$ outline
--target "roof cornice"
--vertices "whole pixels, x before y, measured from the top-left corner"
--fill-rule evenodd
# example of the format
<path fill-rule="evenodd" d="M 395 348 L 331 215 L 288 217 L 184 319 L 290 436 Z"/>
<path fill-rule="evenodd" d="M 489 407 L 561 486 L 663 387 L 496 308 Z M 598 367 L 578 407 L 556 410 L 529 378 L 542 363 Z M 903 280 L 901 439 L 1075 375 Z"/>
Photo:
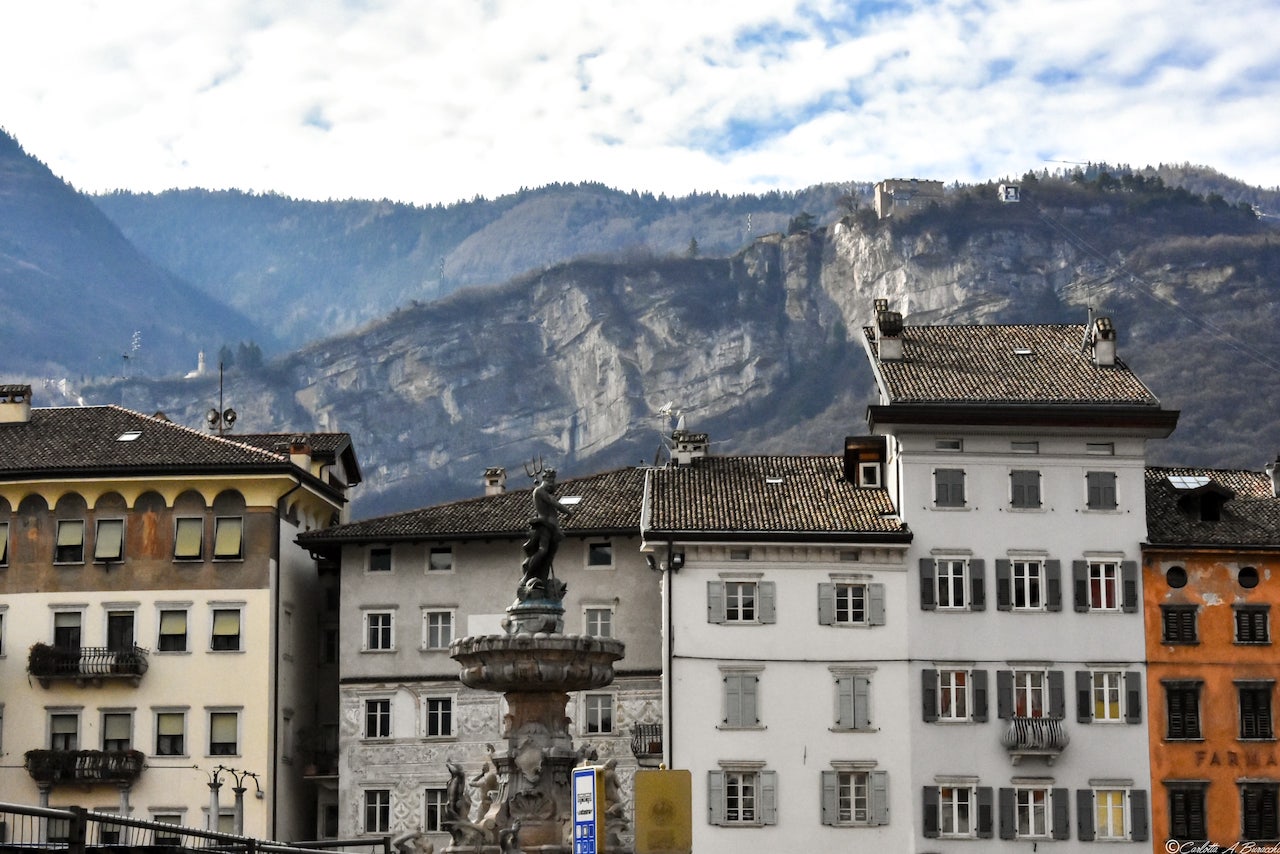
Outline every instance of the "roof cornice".
<path fill-rule="evenodd" d="M 1055 405 L 994 403 L 979 404 L 899 403 L 887 405 L 872 405 L 868 407 L 867 422 L 872 431 L 878 426 L 899 425 L 941 426 L 1060 427 L 1126 429 L 1142 431 L 1153 437 L 1165 438 L 1172 433 L 1178 421 L 1179 411 L 1148 406 L 1078 403 Z"/>

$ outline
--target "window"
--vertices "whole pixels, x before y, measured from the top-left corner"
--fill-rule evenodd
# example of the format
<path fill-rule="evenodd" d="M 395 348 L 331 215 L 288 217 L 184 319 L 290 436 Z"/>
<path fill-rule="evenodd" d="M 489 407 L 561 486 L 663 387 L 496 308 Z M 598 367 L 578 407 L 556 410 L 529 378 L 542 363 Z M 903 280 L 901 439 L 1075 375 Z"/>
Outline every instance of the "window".
<path fill-rule="evenodd" d="M 927 610 L 981 610 L 985 609 L 984 560 L 959 557 L 942 557 L 938 558 L 923 558 L 920 562 L 920 580 L 921 608 Z"/>
<path fill-rule="evenodd" d="M 372 611 L 364 613 L 364 651 L 390 651 L 394 649 L 394 613 L 390 611 Z"/>
<path fill-rule="evenodd" d="M 388 738 L 392 737 L 391 702 L 389 698 L 365 699 L 364 708 L 364 738 Z"/>
<path fill-rule="evenodd" d="M 1012 839 L 1049 839 L 1051 830 L 1062 831 L 1052 823 L 1052 810 L 1057 805 L 1049 787 L 1029 786 L 1000 790 L 1001 838 Z M 1066 806 L 1064 797 L 1062 807 Z"/>
<path fill-rule="evenodd" d="M 427 697 L 425 703 L 425 712 L 426 716 L 425 733 L 427 737 L 449 737 L 453 735 L 452 725 L 453 713 L 453 699 L 449 697 Z"/>
<path fill-rule="evenodd" d="M 888 795 L 887 772 L 882 770 L 846 770 L 837 768 L 837 770 L 823 770 L 822 775 L 822 824 L 836 826 L 883 825 L 888 823 Z"/>
<path fill-rule="evenodd" d="M 106 645 L 108 650 L 112 652 L 125 652 L 132 651 L 135 647 L 135 616 L 133 611 L 119 611 L 113 610 L 107 612 L 107 630 Z"/>
<path fill-rule="evenodd" d="M 180 711 L 156 712 L 156 743 L 155 756 L 180 756 L 185 755 L 185 713 Z"/>
<path fill-rule="evenodd" d="M 239 651 L 241 647 L 241 613 L 239 609 L 227 608 L 215 608 L 212 613 L 211 649 L 215 651 Z"/>
<path fill-rule="evenodd" d="M 1239 644 L 1269 644 L 1269 605 L 1236 605 L 1235 610 L 1235 642 Z"/>
<path fill-rule="evenodd" d="M 997 672 L 998 711 L 1000 719 L 1019 718 L 1043 718 L 1062 719 L 1065 712 L 1065 674 L 1059 670 L 1045 670 L 1038 668 L 1003 670 Z"/>
<path fill-rule="evenodd" d="M 392 549 L 389 547 L 372 547 L 369 553 L 369 561 L 368 572 L 391 572 L 392 568 Z"/>
<path fill-rule="evenodd" d="M 1058 561 L 1047 561 L 1037 558 L 1007 559 L 996 560 L 996 579 L 998 602 L 998 609 L 1025 611 L 1061 610 L 1061 590 L 1060 565 Z"/>
<path fill-rule="evenodd" d="M 62 751 L 78 751 L 79 714 L 70 712 L 51 713 L 49 717 L 50 737 L 50 749 Z"/>
<path fill-rule="evenodd" d="M 935 450 L 940 451 L 954 453 L 963 451 L 963 440 L 959 438 L 940 438 L 935 440 Z"/>
<path fill-rule="evenodd" d="M 971 670 L 964 668 L 945 668 L 941 669 L 926 669 L 922 671 L 923 718 L 926 722 L 982 722 L 987 720 L 987 672 L 983 670 Z"/>
<path fill-rule="evenodd" d="M 424 611 L 424 646 L 428 649 L 448 649 L 453 639 L 453 611 Z"/>
<path fill-rule="evenodd" d="M 1113 510 L 1117 508 L 1116 485 L 1116 474 L 1112 472 L 1103 472 L 1091 471 L 1086 473 L 1087 501 L 1087 508 L 1091 510 Z"/>
<path fill-rule="evenodd" d="M 176 519 L 174 554 L 174 559 L 179 561 L 188 560 L 198 561 L 203 559 L 203 546 L 204 520 L 200 517 L 181 517 Z"/>
<path fill-rule="evenodd" d="M 724 770 L 709 772 L 709 794 L 708 799 L 710 824 L 723 826 L 753 826 L 776 824 L 776 772 L 753 768 L 728 767 Z"/>
<path fill-rule="evenodd" d="M 1026 441 L 1021 441 L 1015 440 L 1011 442 L 1011 450 L 1013 453 L 1026 454 L 1039 454 L 1039 442 L 1034 440 Z"/>
<path fill-rule="evenodd" d="M 238 740 L 239 713 L 234 711 L 211 711 L 208 718 L 209 728 L 209 756 L 233 756 L 239 753 Z"/>
<path fill-rule="evenodd" d="M 587 544 L 587 565 L 590 567 L 613 567 L 613 553 L 612 544 L 609 540 L 600 542 L 592 542 Z"/>
<path fill-rule="evenodd" d="M 243 522 L 242 517 L 215 517 L 213 559 L 218 560 L 237 560 L 242 558 L 242 544 Z"/>
<path fill-rule="evenodd" d="M 751 560 L 752 553 L 750 547 L 733 547 L 729 549 L 729 559 L 732 561 L 747 561 Z"/>
<path fill-rule="evenodd" d="M 1166 702 L 1166 740 L 1197 740 L 1201 738 L 1199 701 L 1201 682 L 1164 682 Z"/>
<path fill-rule="evenodd" d="M 1040 482 L 1040 472 L 1036 470 L 1014 470 L 1010 472 L 1011 488 L 1011 507 L 1019 509 L 1038 509 L 1041 505 Z"/>
<path fill-rule="evenodd" d="M 424 817 L 422 829 L 427 832 L 440 832 L 446 829 L 443 824 L 447 801 L 447 789 L 440 787 L 427 787 L 424 793 Z"/>
<path fill-rule="evenodd" d="M 1241 796 L 1242 838 L 1246 840 L 1274 840 L 1280 837 L 1280 812 L 1278 812 L 1278 795 L 1280 787 L 1273 783 L 1244 783 L 1240 785 Z"/>
<path fill-rule="evenodd" d="M 1239 703 L 1239 736 L 1241 740 L 1254 739 L 1272 739 L 1274 735 L 1272 720 L 1272 682 L 1252 682 L 1250 683 L 1237 683 L 1237 688 Z"/>
<path fill-rule="evenodd" d="M 1138 723 L 1140 718 L 1141 676 L 1137 672 L 1114 670 L 1076 671 L 1076 686 L 1078 703 L 1077 720 L 1083 723 Z"/>
<path fill-rule="evenodd" d="M 124 519 L 102 519 L 97 522 L 94 553 L 94 561 L 99 562 L 121 562 L 124 552 Z"/>
<path fill-rule="evenodd" d="M 1249 589 L 1253 589 L 1259 584 L 1260 576 L 1256 567 L 1250 566 L 1245 566 L 1240 569 L 1237 576 L 1237 582 L 1242 588 Z"/>
<path fill-rule="evenodd" d="M 84 547 L 85 523 L 81 520 L 60 520 L 57 524 L 57 530 L 54 563 L 84 563 Z"/>
<path fill-rule="evenodd" d="M 1077 790 L 1077 813 L 1079 825 L 1079 838 L 1083 841 L 1145 841 L 1147 837 L 1147 791 L 1131 789 L 1132 781 L 1118 781 L 1114 783 L 1099 783 L 1096 788 Z"/>
<path fill-rule="evenodd" d="M 608 734 L 614 732 L 613 712 L 614 704 L 612 694 L 585 694 L 584 701 L 585 734 Z"/>
<path fill-rule="evenodd" d="M 453 567 L 454 556 L 452 547 L 446 546 L 442 547 L 431 547 L 428 559 L 428 571 L 451 571 Z"/>
<path fill-rule="evenodd" d="M 187 648 L 187 611 L 183 609 L 162 609 L 159 613 L 159 631 L 157 645 L 158 652 L 185 652 Z"/>
<path fill-rule="evenodd" d="M 1102 455 L 1111 456 L 1115 454 L 1114 443 L 1108 442 L 1097 442 L 1095 443 L 1086 443 L 1086 454 L 1093 455 Z"/>
<path fill-rule="evenodd" d="M 54 613 L 54 630 L 53 645 L 60 649 L 81 649 L 81 626 L 82 616 L 79 611 L 60 611 Z"/>
<path fill-rule="evenodd" d="M 1075 610 L 1079 612 L 1092 611 L 1123 611 L 1127 613 L 1137 612 L 1138 606 L 1137 563 L 1132 561 L 1122 561 L 1107 559 L 1096 559 L 1085 561 L 1074 561 L 1073 566 L 1073 578 L 1075 590 Z"/>
<path fill-rule="evenodd" d="M 0 522 L 0 567 L 4 567 L 8 566 L 9 560 L 8 546 L 9 538 L 9 522 Z"/>
<path fill-rule="evenodd" d="M 759 670 L 742 670 L 722 668 L 723 696 L 724 712 L 722 722 L 723 728 L 750 728 L 759 726 L 758 706 Z"/>
<path fill-rule="evenodd" d="M 385 834 L 389 832 L 390 826 L 390 803 L 391 795 L 390 790 L 382 789 L 374 789 L 364 791 L 364 809 L 363 832 L 367 834 Z"/>
<path fill-rule="evenodd" d="M 170 847 L 180 847 L 182 843 L 182 836 L 180 831 L 166 831 L 157 829 L 153 831 L 153 844 L 157 846 Z M 158 824 L 181 826 L 183 822 L 183 815 L 176 813 L 154 813 L 150 816 L 152 821 Z"/>
<path fill-rule="evenodd" d="M 934 473 L 935 493 L 935 507 L 965 507 L 965 473 L 963 469 L 936 469 Z"/>
<path fill-rule="evenodd" d="M 1014 717 L 1044 717 L 1048 707 L 1048 689 L 1046 675 L 1043 671 L 1020 670 L 1013 673 L 1014 708 Z"/>
<path fill-rule="evenodd" d="M 873 626 L 885 624 L 885 596 L 883 584 L 870 584 L 858 582 L 834 581 L 819 584 L 819 624 L 843 626 Z"/>
<path fill-rule="evenodd" d="M 872 729 L 870 697 L 871 672 L 847 672 L 833 671 L 835 676 L 835 729 L 867 730 Z"/>
<path fill-rule="evenodd" d="M 1169 834 L 1170 840 L 1191 841 L 1202 841 L 1206 839 L 1205 784 L 1187 784 L 1183 785 L 1167 783 L 1170 823 Z"/>
<path fill-rule="evenodd" d="M 708 581 L 708 622 L 721 624 L 726 623 L 748 624 L 771 623 L 775 620 L 774 598 L 775 586 L 773 582 L 746 580 Z"/>
<path fill-rule="evenodd" d="M 1198 642 L 1197 627 L 1197 605 L 1161 605 L 1162 642 L 1166 644 L 1191 644 Z"/>
<path fill-rule="evenodd" d="M 988 787 L 977 787 L 971 784 L 952 784 L 925 786 L 924 791 L 923 818 L 924 822 L 923 835 L 929 838 L 989 838 L 992 834 L 992 790 Z"/>
<path fill-rule="evenodd" d="M 612 637 L 612 609 L 608 607 L 586 607 L 584 611 L 584 635 L 606 638 Z"/>
<path fill-rule="evenodd" d="M 858 482 L 861 487 L 868 488 L 879 488 L 881 484 L 881 464 L 878 462 L 860 462 L 858 466 Z"/>

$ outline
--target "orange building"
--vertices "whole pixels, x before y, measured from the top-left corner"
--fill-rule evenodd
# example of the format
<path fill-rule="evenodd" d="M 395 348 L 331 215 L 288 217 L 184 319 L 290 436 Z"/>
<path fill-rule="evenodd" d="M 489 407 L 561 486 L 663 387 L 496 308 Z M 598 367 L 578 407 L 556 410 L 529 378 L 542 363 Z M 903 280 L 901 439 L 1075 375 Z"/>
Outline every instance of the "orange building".
<path fill-rule="evenodd" d="M 1280 746 L 1276 742 L 1275 709 L 1280 662 L 1270 626 L 1271 613 L 1280 602 L 1280 501 L 1277 497 L 1277 464 L 1263 472 L 1150 467 L 1146 474 L 1148 541 L 1143 548 L 1152 788 L 1151 807 L 1154 851 L 1164 852 L 1169 841 L 1207 841 L 1223 847 L 1280 838 Z"/>

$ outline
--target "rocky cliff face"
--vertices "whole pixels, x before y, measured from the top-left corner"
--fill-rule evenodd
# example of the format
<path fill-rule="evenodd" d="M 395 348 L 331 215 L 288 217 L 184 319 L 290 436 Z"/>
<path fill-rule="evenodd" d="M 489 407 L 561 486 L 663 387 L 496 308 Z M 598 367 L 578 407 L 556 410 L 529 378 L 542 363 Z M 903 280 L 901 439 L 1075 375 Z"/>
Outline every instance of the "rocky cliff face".
<path fill-rule="evenodd" d="M 1209 261 L 1195 252 L 1176 262 L 1147 248 L 1151 270 L 1125 266 L 1124 257 L 1107 258 L 1032 216 L 1023 223 L 971 230 L 961 237 L 934 229 L 865 229 L 852 222 L 792 237 L 764 237 L 733 258 L 565 264 L 494 289 L 463 291 L 441 302 L 401 311 L 360 331 L 307 348 L 255 375 L 231 375 L 225 393 L 245 430 L 325 429 L 351 432 L 367 476 L 356 510 L 362 516 L 478 493 L 484 467 L 504 464 L 518 486 L 522 462 L 539 455 L 568 475 L 652 460 L 670 423 L 657 415 L 666 403 L 685 413 L 690 428 L 709 431 L 719 452 L 833 452 L 846 434 L 859 433 L 872 382 L 859 339 L 879 296 L 916 322 L 1084 322 L 1090 303 L 1115 316 L 1121 335 L 1121 353 L 1168 404 L 1194 410 L 1201 404 L 1170 368 L 1211 359 L 1175 333 L 1191 311 L 1244 330 L 1276 321 L 1270 293 L 1275 260 L 1242 270 L 1244 254 Z M 1234 450 L 1205 430 L 1216 421 L 1222 433 L 1222 401 L 1206 400 L 1184 442 L 1171 444 L 1182 463 L 1260 465 L 1280 444 L 1280 435 L 1269 424 Z M 100 392 L 147 412 L 159 408 L 183 423 L 196 424 L 217 390 L 205 385 L 137 383 Z M 1182 304 L 1170 313 L 1132 281 L 1145 275 Z M 1241 371 L 1276 380 L 1269 366 L 1235 365 Z"/>

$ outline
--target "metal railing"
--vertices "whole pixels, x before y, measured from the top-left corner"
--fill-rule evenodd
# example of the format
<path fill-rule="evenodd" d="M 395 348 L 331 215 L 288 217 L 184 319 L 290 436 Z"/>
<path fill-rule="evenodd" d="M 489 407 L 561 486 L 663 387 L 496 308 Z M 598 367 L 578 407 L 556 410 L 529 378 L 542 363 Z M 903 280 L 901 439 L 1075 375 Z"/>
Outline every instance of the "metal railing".
<path fill-rule="evenodd" d="M 304 854 L 331 848 L 357 849 L 390 854 L 390 836 L 288 844 L 262 840 L 78 808 L 54 809 L 0 802 L 0 850 L 25 849 L 65 851 L 74 854 L 102 848 L 140 852 L 158 849 L 185 851 L 218 852 L 222 854 Z"/>
<path fill-rule="evenodd" d="M 144 754 L 136 750 L 113 751 L 37 749 L 26 751 L 24 764 L 32 778 L 38 783 L 50 785 L 61 783 L 131 783 L 139 777 L 145 764 Z"/>
<path fill-rule="evenodd" d="M 1011 753 L 1029 753 L 1055 755 L 1062 752 L 1070 741 L 1063 719 L 1055 717 L 1015 717 L 1010 719 L 1001 737 L 1001 743 Z"/>
<path fill-rule="evenodd" d="M 632 727 L 631 744 L 631 752 L 641 764 L 650 764 L 661 760 L 663 753 L 663 724 L 650 724 L 637 724 Z"/>
<path fill-rule="evenodd" d="M 106 647 L 60 647 L 43 644 L 36 644 L 31 647 L 27 669 L 31 675 L 41 680 L 58 679 L 139 678 L 148 670 L 148 650 L 135 646 L 119 650 Z"/>

